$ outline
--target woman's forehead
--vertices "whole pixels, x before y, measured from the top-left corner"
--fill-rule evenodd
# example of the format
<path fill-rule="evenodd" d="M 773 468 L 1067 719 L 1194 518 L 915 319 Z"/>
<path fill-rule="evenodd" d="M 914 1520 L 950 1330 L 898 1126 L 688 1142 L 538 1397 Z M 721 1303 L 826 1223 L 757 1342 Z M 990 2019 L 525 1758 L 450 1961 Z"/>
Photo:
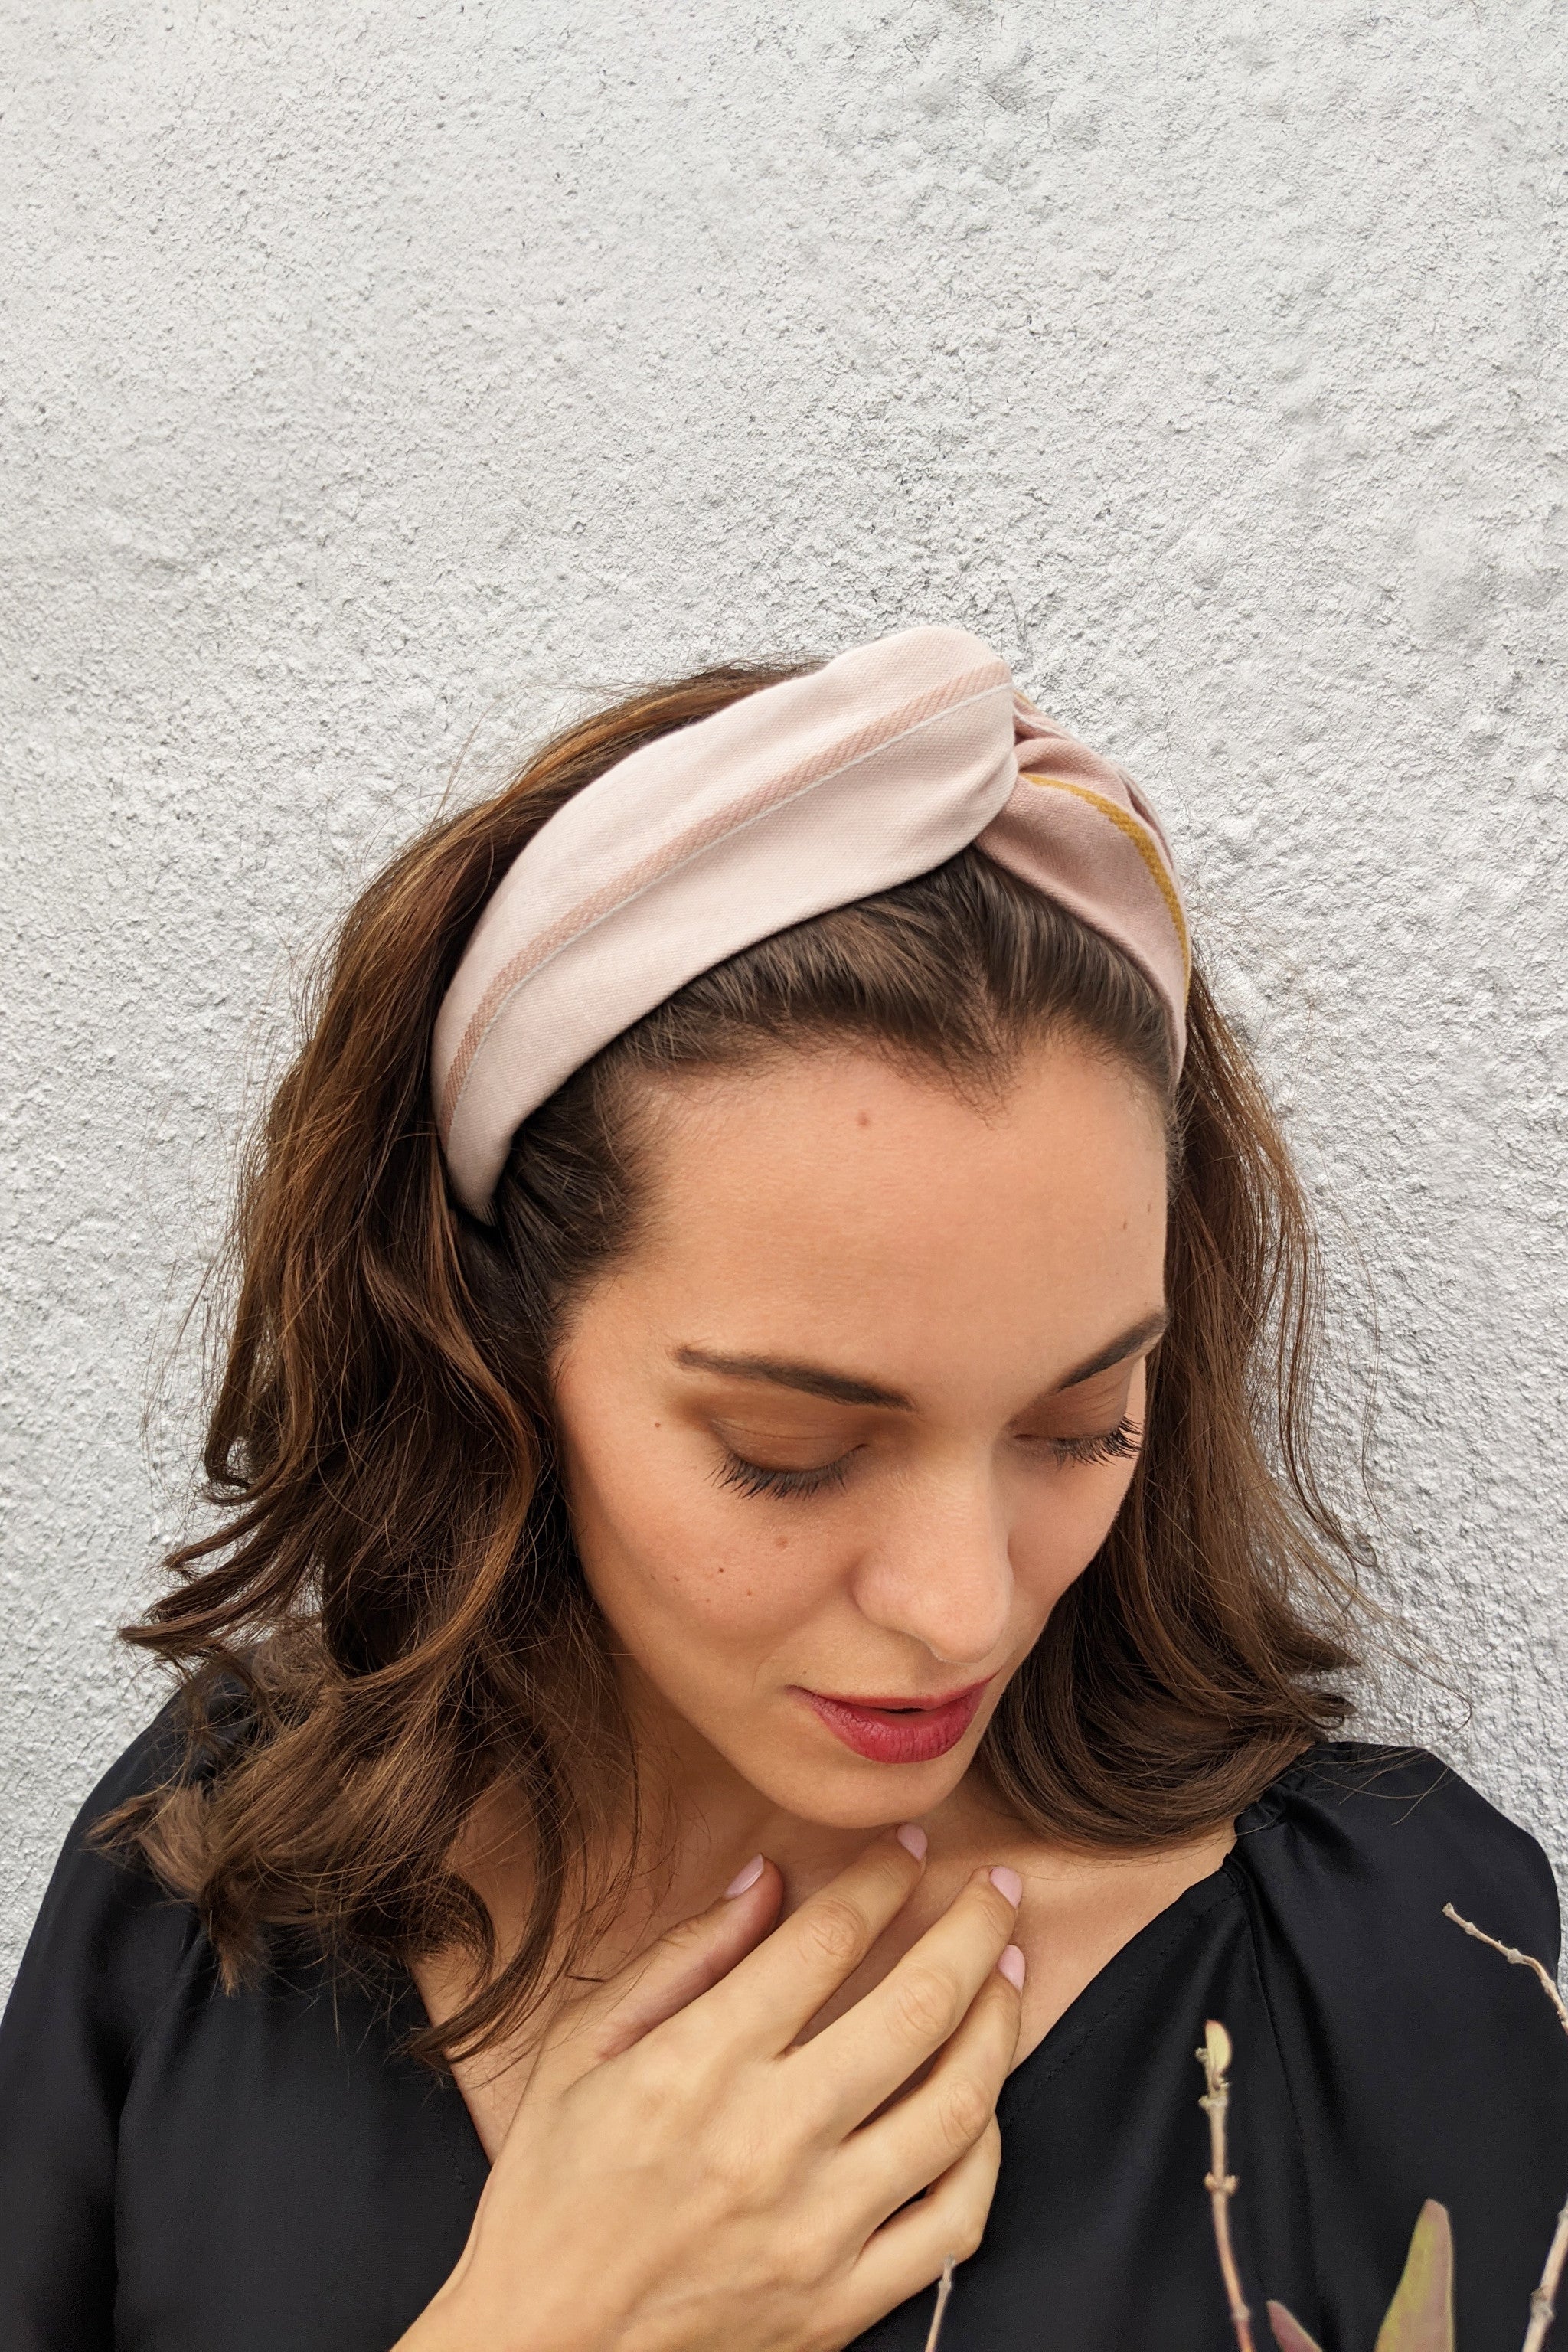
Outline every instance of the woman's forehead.
<path fill-rule="evenodd" d="M 779 1248 L 831 1239 L 830 1218 L 851 1231 L 947 1221 L 970 1228 L 1015 1213 L 1060 1231 L 1094 1213 L 1098 1222 L 1165 1184 L 1164 1122 L 1148 1089 L 1117 1065 L 1066 1039 L 1022 1053 L 1003 1083 L 980 1089 L 949 1083 L 941 1074 L 902 1067 L 879 1055 L 836 1049 L 781 1056 L 756 1071 L 719 1070 L 682 1080 L 666 1094 L 646 1132 L 642 1174 L 658 1225 L 690 1241 L 715 1240 L 788 1204 L 797 1213 L 773 1239 Z"/>
<path fill-rule="evenodd" d="M 1163 1129 L 1147 1096 L 1094 1056 L 1064 1049 L 1022 1065 L 1006 1095 L 981 1108 L 931 1078 L 916 1078 L 869 1056 L 794 1057 L 770 1072 L 682 1091 L 671 1116 L 656 1121 L 642 1173 L 648 1210 L 637 1244 L 597 1292 L 600 1312 L 666 1355 L 681 1348 L 864 1370 L 868 1383 L 927 1385 L 933 1361 L 1035 1364 L 1058 1380 L 1162 1309 L 1166 1189 Z"/>

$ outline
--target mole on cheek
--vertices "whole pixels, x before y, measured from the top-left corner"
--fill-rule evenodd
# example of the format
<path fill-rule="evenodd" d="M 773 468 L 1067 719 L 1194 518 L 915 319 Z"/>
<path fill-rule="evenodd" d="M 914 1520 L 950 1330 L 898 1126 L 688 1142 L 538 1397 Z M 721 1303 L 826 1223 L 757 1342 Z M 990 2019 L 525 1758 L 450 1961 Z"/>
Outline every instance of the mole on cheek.
<path fill-rule="evenodd" d="M 782 1550 L 787 1548 L 789 1539 L 786 1536 L 780 1535 L 775 1539 L 775 1548 Z"/>

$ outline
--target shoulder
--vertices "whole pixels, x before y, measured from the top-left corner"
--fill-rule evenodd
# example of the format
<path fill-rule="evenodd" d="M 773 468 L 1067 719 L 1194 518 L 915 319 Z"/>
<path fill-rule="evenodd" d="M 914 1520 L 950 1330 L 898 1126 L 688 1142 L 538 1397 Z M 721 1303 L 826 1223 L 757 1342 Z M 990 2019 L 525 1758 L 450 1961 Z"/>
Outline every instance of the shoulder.
<path fill-rule="evenodd" d="M 117 2291 L 116 2235 L 126 2113 L 142 2058 L 166 2018 L 211 2008 L 214 1960 L 194 1906 L 171 1897 L 132 1848 L 105 1847 L 97 1833 L 120 1807 L 190 1770 L 183 1711 L 171 1706 L 128 1748 L 93 1790 L 68 1836 L 31 1934 L 0 2027 L 0 2338 L 6 2344 L 109 2345 Z"/>
<path fill-rule="evenodd" d="M 1553 1971 L 1560 1948 L 1557 1891 L 1542 1848 L 1440 1759 L 1424 1750 L 1336 1743 L 1310 1749 L 1241 1818 L 1226 1869 L 1247 1906 L 1251 1958 L 1303 2168 L 1304 2204 L 1334 2341 L 1370 2341 L 1399 2273 L 1415 2215 L 1428 2198 L 1447 2208 L 1458 2245 L 1458 2335 L 1466 2345 L 1503 2347 L 1519 2339 L 1498 2315 L 1525 2308 L 1561 2196 L 1561 2155 L 1568 2132 L 1568 2067 L 1556 2019 L 1535 1975 L 1465 1933 L 1447 1911 Z"/>
<path fill-rule="evenodd" d="M 1305 1932 L 1313 1921 L 1321 1933 L 1351 1927 L 1370 1951 L 1389 1939 L 1447 1952 L 1461 1933 L 1443 1914 L 1448 1905 L 1490 1935 L 1529 1952 L 1554 1971 L 1560 1949 L 1559 1902 L 1552 1867 L 1537 1841 L 1493 1806 L 1445 1761 L 1426 1749 L 1339 1742 L 1316 1746 L 1297 1760 L 1239 1820 L 1232 1863 L 1257 1904 Z"/>
<path fill-rule="evenodd" d="M 202 1934 L 195 1908 L 169 1895 L 134 1850 L 103 1847 L 97 1833 L 120 1807 L 162 1785 L 185 1769 L 186 1741 L 183 1714 L 176 1700 L 168 1704 L 108 1769 L 83 1804 L 62 1848 L 26 1948 L 8 2007 L 6 2024 L 14 2035 L 21 2020 L 36 2030 L 45 2013 L 61 2003 L 91 2014 L 100 2033 L 110 2042 L 132 2045 Z"/>

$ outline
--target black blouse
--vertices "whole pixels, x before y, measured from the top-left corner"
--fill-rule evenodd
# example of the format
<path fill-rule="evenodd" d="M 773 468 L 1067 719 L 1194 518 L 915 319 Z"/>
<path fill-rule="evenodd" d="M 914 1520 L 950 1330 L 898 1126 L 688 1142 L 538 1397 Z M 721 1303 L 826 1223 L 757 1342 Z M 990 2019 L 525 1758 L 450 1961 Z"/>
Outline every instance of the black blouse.
<path fill-rule="evenodd" d="M 1231 2142 L 1237 2244 L 1249 2300 L 1282 2299 L 1329 2352 L 1369 2352 L 1422 2200 L 1439 2198 L 1453 2217 L 1462 2352 L 1516 2352 L 1568 2177 L 1568 2048 L 1537 1983 L 1446 1921 L 1443 1903 L 1555 1967 L 1559 1922 L 1552 1878 L 1539 1847 L 1429 1754 L 1337 1744 L 1312 1749 L 1243 1814 L 1234 1852 L 1118 1953 L 1008 2081 L 1000 2107 L 1005 2157 L 984 2244 L 958 2274 L 942 2352 L 1222 2352 L 1231 2339 L 1209 2231 L 1198 2045 L 1205 2017 L 1223 2020 L 1236 2045 Z M 280 1957 L 252 1989 L 225 1995 L 197 1918 L 143 1875 L 87 1849 L 85 1826 L 163 1769 L 169 1730 L 163 1719 L 120 1760 L 84 1811 L 49 1888 L 0 2032 L 0 2347 L 23 2352 L 387 2352 L 458 2259 L 487 2168 L 460 2094 L 401 2051 L 424 2012 L 406 1978 L 380 1994 L 304 1957 Z M 863 2352 L 920 2352 L 931 2308 L 929 2290 L 862 2338 Z"/>

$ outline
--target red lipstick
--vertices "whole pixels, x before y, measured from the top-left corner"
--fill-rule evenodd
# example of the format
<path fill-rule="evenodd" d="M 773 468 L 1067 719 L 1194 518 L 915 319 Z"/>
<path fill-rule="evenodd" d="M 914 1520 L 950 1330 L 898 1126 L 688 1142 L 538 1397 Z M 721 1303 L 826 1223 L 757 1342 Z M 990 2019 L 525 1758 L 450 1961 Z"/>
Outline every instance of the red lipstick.
<path fill-rule="evenodd" d="M 965 1689 L 934 1700 L 850 1698 L 800 1689 L 800 1695 L 826 1727 L 849 1748 L 872 1761 L 906 1764 L 931 1761 L 952 1749 L 967 1733 L 989 1683 L 989 1677 Z"/>

